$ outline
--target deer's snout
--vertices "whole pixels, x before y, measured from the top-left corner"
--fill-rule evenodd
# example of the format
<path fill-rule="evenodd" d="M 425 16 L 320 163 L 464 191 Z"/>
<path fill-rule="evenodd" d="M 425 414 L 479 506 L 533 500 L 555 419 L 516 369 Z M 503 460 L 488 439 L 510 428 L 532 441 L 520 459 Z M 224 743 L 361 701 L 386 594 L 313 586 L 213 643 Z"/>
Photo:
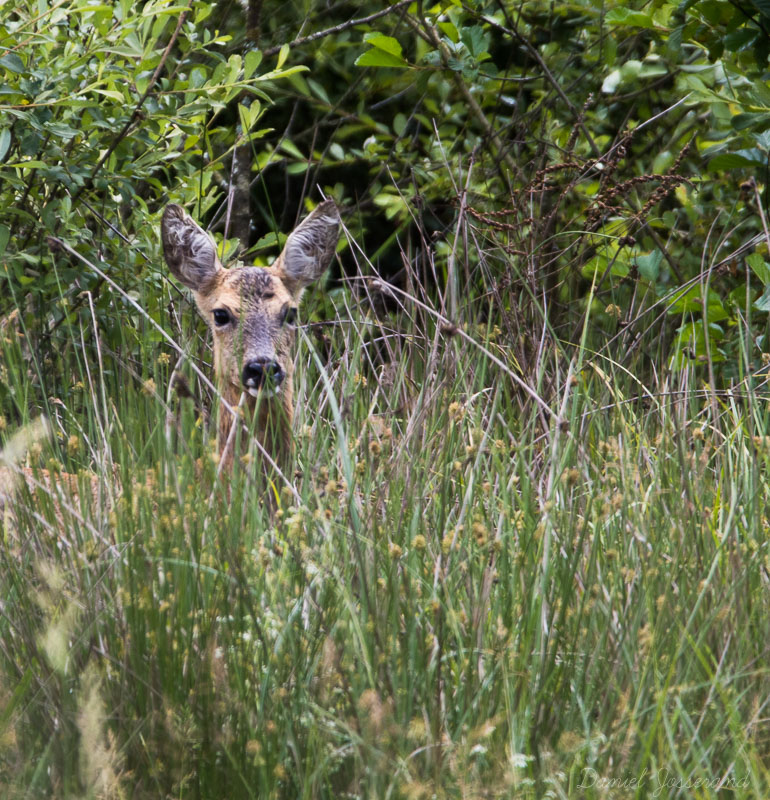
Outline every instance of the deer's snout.
<path fill-rule="evenodd" d="M 283 381 L 286 375 L 280 365 L 274 359 L 264 358 L 257 358 L 246 363 L 243 368 L 242 375 L 242 383 L 247 390 L 257 390 L 263 388 L 266 384 L 269 388 L 277 389 Z"/>

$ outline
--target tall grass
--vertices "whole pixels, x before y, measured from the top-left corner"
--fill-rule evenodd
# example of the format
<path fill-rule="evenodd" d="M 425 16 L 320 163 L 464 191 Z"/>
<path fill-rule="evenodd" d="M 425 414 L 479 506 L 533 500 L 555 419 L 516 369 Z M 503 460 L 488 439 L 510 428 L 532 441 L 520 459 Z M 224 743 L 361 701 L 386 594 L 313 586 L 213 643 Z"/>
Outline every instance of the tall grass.
<path fill-rule="evenodd" d="M 115 328 L 127 331 L 119 344 L 107 348 L 87 304 L 58 329 L 46 350 L 18 318 L 5 328 L 2 361 L 6 434 L 45 412 L 53 422 L 53 441 L 30 452 L 32 466 L 80 475 L 79 491 L 62 499 L 24 490 L 6 504 L 0 556 L 0 791 L 3 797 L 394 798 L 700 796 L 758 797 L 767 795 L 768 599 L 767 412 L 749 379 L 734 394 L 703 391 L 699 367 L 672 374 L 598 354 L 588 344 L 571 349 L 547 335 L 530 347 L 526 371 L 514 356 L 517 332 L 466 309 L 458 331 L 425 298 L 392 295 L 401 312 L 376 315 L 364 288 L 309 296 L 298 351 L 295 492 L 276 481 L 271 505 L 244 463 L 227 482 L 220 478 L 204 413 L 208 390 L 181 364 L 200 403 L 165 395 L 177 358 L 117 295 Z M 205 372 L 206 351 L 190 329 L 184 335 Z"/>

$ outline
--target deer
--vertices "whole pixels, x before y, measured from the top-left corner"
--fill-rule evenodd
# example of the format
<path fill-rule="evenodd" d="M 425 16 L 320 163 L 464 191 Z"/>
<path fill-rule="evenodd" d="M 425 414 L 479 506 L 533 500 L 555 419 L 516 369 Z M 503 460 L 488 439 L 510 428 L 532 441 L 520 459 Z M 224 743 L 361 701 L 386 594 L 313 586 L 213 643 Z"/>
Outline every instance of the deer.
<path fill-rule="evenodd" d="M 270 267 L 240 266 L 225 268 L 219 259 L 214 240 L 177 204 L 166 205 L 161 222 L 161 240 L 165 261 L 173 276 L 192 291 L 197 307 L 213 334 L 215 383 L 221 397 L 232 408 L 245 406 L 244 422 L 275 465 L 284 470 L 290 463 L 293 441 L 292 427 L 294 414 L 293 380 L 293 348 L 298 307 L 306 287 L 319 279 L 332 261 L 339 237 L 340 219 L 335 202 L 327 199 L 314 209 L 288 237 L 282 252 Z M 20 482 L 26 482 L 33 493 L 37 488 L 53 496 L 58 518 L 62 516 L 61 506 L 77 516 L 79 476 L 13 466 L 25 454 L 31 441 L 43 440 L 51 434 L 48 422 L 42 419 L 18 435 L 18 442 L 0 453 L 0 513 L 15 494 Z M 220 407 L 217 436 L 221 467 L 232 470 L 236 454 L 233 445 L 234 416 Z M 99 478 L 91 475 L 91 494 L 98 497 Z M 241 450 L 248 452 L 250 442 L 241 440 Z M 59 486 L 72 503 L 62 498 Z"/>
<path fill-rule="evenodd" d="M 208 325 L 213 341 L 215 382 L 222 399 L 231 407 L 244 406 L 244 420 L 261 447 L 281 470 L 290 464 L 293 441 L 292 428 L 294 414 L 293 377 L 293 348 L 298 307 L 305 289 L 324 273 L 334 256 L 339 236 L 340 217 L 334 200 L 324 200 L 289 234 L 282 252 L 270 267 L 236 266 L 225 268 L 218 257 L 214 240 L 178 204 L 169 204 L 162 215 L 161 238 L 165 261 L 172 275 L 182 284 L 192 290 L 197 309 Z M 221 465 L 230 471 L 238 454 L 233 443 L 234 418 L 221 404 L 218 417 L 217 442 Z M 240 450 L 249 450 L 248 437 L 241 437 Z"/>

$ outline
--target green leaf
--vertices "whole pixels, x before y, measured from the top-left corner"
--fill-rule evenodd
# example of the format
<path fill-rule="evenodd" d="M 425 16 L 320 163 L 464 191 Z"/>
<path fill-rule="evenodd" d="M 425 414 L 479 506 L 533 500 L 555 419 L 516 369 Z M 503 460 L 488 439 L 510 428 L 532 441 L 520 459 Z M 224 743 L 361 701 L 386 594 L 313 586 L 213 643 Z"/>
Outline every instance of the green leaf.
<path fill-rule="evenodd" d="M 459 40 L 459 34 L 455 25 L 450 21 L 438 21 L 438 27 L 453 43 L 457 43 Z"/>
<path fill-rule="evenodd" d="M 290 51 L 289 43 L 284 43 L 281 48 L 278 55 L 277 64 L 276 69 L 280 69 L 286 61 Z"/>
<path fill-rule="evenodd" d="M 0 253 L 3 253 L 6 249 L 9 240 L 10 234 L 9 228 L 3 225 L 0 225 Z"/>
<path fill-rule="evenodd" d="M 249 115 L 249 110 L 243 104 L 239 104 L 238 109 L 242 133 L 246 134 L 250 129 L 251 125 L 251 121 Z"/>
<path fill-rule="evenodd" d="M 306 161 L 306 158 L 292 141 L 288 139 L 283 139 L 280 146 L 280 149 L 292 156 L 302 161 Z"/>
<path fill-rule="evenodd" d="M 754 306 L 756 310 L 765 312 L 770 311 L 770 286 L 768 286 L 761 297 L 755 301 Z"/>
<path fill-rule="evenodd" d="M 123 103 L 125 99 L 121 93 L 115 90 L 103 89 L 95 89 L 91 90 L 96 93 L 104 96 L 114 100 L 119 103 Z"/>
<path fill-rule="evenodd" d="M 256 81 L 265 82 L 285 78 L 300 72 L 308 71 L 309 67 L 305 65 L 296 65 L 282 70 L 277 69 L 261 75 L 254 79 Z M 265 96 L 265 100 L 269 102 L 270 98 Z"/>
<path fill-rule="evenodd" d="M 315 95 L 321 99 L 324 102 L 331 105 L 330 99 L 325 89 L 321 84 L 309 77 L 306 79 L 308 85 Z"/>
<path fill-rule="evenodd" d="M 364 36 L 364 41 L 376 48 L 400 58 L 402 57 L 402 46 L 395 38 L 378 33 L 369 33 Z"/>
<path fill-rule="evenodd" d="M 733 52 L 739 51 L 754 42 L 760 32 L 757 29 L 741 28 L 726 35 L 723 40 L 726 50 Z"/>
<path fill-rule="evenodd" d="M 9 53 L 1 58 L 0 59 L 0 66 L 12 72 L 21 74 L 25 72 L 26 70 L 25 66 L 20 57 L 15 53 Z"/>
<path fill-rule="evenodd" d="M 376 48 L 372 48 L 358 57 L 354 63 L 358 66 L 388 67 L 395 68 L 405 68 L 409 66 L 408 63 L 401 58 L 388 52 Z"/>
<path fill-rule="evenodd" d="M 40 160 L 27 160 L 29 161 L 24 161 L 5 164 L 6 167 L 17 168 L 34 168 L 38 169 L 42 168 L 46 168 L 48 165 L 44 162 Z"/>
<path fill-rule="evenodd" d="M 245 142 L 249 142 L 257 140 L 262 138 L 266 135 L 274 130 L 273 128 L 264 128 L 256 131 L 250 132 L 246 138 L 245 137 Z"/>
<path fill-rule="evenodd" d="M 487 36 L 481 26 L 476 25 L 462 28 L 460 32 L 460 39 L 471 54 L 477 58 L 483 54 L 487 49 Z"/>
<path fill-rule="evenodd" d="M 583 267 L 581 271 L 584 278 L 591 279 L 604 276 L 609 267 L 609 274 L 614 277 L 625 278 L 629 273 L 629 264 L 621 257 L 611 259 L 602 253 L 589 260 Z"/>
<path fill-rule="evenodd" d="M 673 29 L 669 35 L 666 44 L 666 50 L 669 58 L 678 60 L 682 44 L 682 38 L 684 26 L 680 25 Z"/>
<path fill-rule="evenodd" d="M 742 113 L 734 116 L 731 121 L 732 127 L 736 130 L 744 130 L 751 127 L 755 127 L 765 129 L 770 127 L 770 114 L 766 113 Z"/>
<path fill-rule="evenodd" d="M 657 249 L 650 254 L 637 256 L 636 263 L 640 275 L 647 280 L 654 283 L 658 279 L 660 271 L 660 267 L 663 257 L 663 253 Z"/>
<path fill-rule="evenodd" d="M 227 73 L 225 83 L 229 84 L 233 84 L 237 82 L 242 68 L 242 57 L 238 54 L 233 54 L 228 58 Z"/>
<path fill-rule="evenodd" d="M 654 28 L 653 19 L 651 15 L 646 13 L 623 8 L 614 8 L 609 11 L 605 18 L 608 24 L 614 26 L 630 26 L 648 28 Z"/>
<path fill-rule="evenodd" d="M 0 161 L 4 158 L 10 146 L 11 140 L 11 134 L 9 128 L 3 128 L 0 132 Z"/>
<path fill-rule="evenodd" d="M 252 76 L 261 62 L 262 58 L 262 53 L 257 50 L 253 50 L 246 53 L 244 59 L 244 79 L 247 80 Z"/>
<path fill-rule="evenodd" d="M 66 124 L 54 122 L 49 122 L 44 125 L 46 130 L 55 135 L 64 139 L 70 139 L 77 135 L 78 131 Z"/>
<path fill-rule="evenodd" d="M 621 71 L 618 69 L 614 69 L 604 80 L 601 89 L 603 93 L 610 94 L 614 93 L 622 81 Z"/>
<path fill-rule="evenodd" d="M 727 170 L 742 168 L 755 165 L 755 163 L 749 159 L 734 153 L 725 153 L 717 156 L 708 162 L 708 170 L 713 172 Z"/>
<path fill-rule="evenodd" d="M 764 286 L 770 285 L 770 266 L 759 253 L 753 253 L 746 257 L 746 262 L 753 272 L 760 280 Z"/>
<path fill-rule="evenodd" d="M 624 82 L 634 80 L 640 76 L 642 69 L 642 62 L 635 59 L 631 59 L 623 64 L 620 69 L 622 77 Z"/>

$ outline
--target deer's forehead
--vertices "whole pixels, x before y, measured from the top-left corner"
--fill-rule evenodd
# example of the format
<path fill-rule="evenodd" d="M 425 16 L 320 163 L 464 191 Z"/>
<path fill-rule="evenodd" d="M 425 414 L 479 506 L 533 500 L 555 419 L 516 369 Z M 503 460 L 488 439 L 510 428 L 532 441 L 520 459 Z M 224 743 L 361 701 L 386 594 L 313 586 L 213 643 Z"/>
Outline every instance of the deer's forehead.
<path fill-rule="evenodd" d="M 216 284 L 209 293 L 209 301 L 228 306 L 232 308 L 267 307 L 277 304 L 280 308 L 289 298 L 289 294 L 281 280 L 267 269 L 258 267 L 242 267 L 222 271 Z"/>

